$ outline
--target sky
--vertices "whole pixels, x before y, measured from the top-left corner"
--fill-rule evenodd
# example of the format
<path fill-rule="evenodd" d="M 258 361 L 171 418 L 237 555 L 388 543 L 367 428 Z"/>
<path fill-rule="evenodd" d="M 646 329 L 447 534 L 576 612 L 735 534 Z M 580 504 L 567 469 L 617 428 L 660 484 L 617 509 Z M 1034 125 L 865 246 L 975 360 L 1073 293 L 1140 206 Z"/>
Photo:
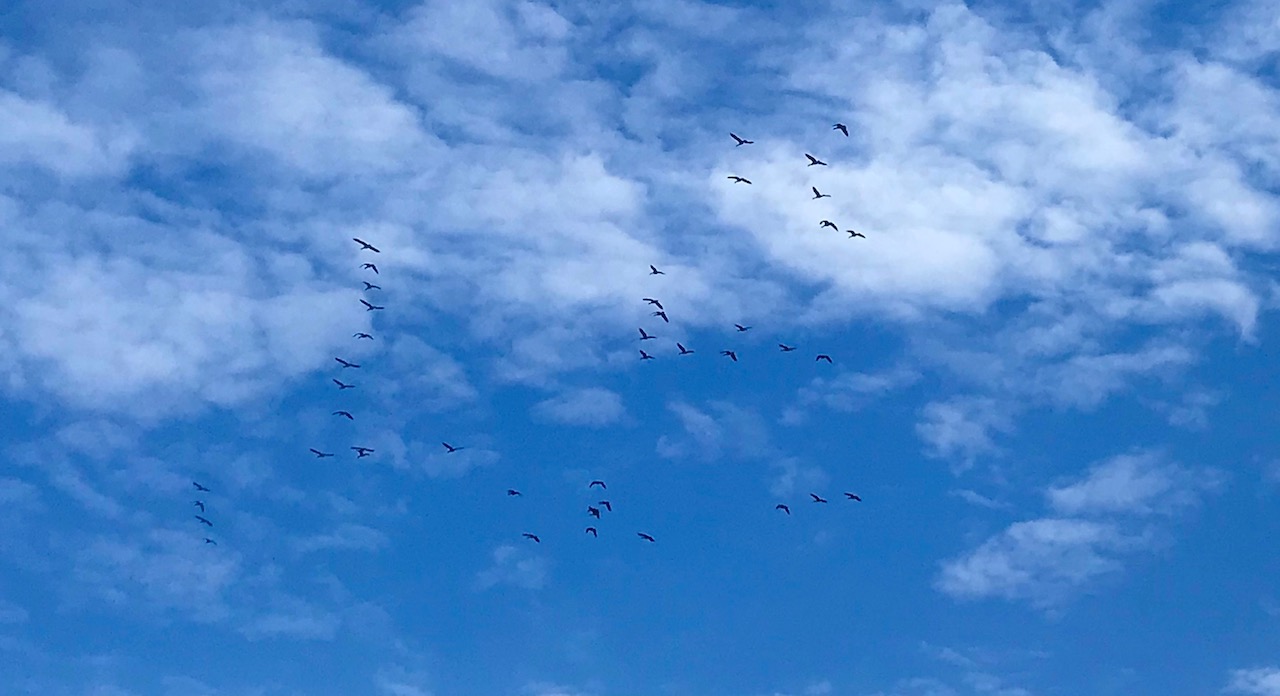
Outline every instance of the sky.
<path fill-rule="evenodd" d="M 483 0 L 146 3 L 12 0 L 0 12 L 0 643 L 0 693 L 51 696 L 819 696 L 1280 695 L 1280 429 L 1276 429 L 1280 290 L 1280 7 L 1264 0 L 1196 5 L 1150 1 L 1010 3 Z"/>

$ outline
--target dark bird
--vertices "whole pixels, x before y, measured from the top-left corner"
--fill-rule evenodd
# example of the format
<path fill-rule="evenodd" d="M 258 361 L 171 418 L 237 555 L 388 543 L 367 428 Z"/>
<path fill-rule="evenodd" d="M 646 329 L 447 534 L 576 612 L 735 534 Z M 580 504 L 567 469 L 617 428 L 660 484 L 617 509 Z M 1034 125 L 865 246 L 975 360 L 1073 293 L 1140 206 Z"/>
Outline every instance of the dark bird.
<path fill-rule="evenodd" d="M 682 344 L 677 342 L 677 346 L 680 352 L 680 355 L 684 355 L 693 354 L 695 351 L 685 348 Z"/>
<path fill-rule="evenodd" d="M 847 499 L 854 501 L 861 502 L 862 500 L 858 495 L 848 492 L 843 493 Z"/>
<path fill-rule="evenodd" d="M 829 227 L 838 231 L 839 230 L 838 226 L 834 223 L 828 220 L 822 220 L 820 223 L 820 227 Z"/>
<path fill-rule="evenodd" d="M 523 494 L 519 491 L 514 489 L 508 489 L 507 491 L 507 495 L 510 496 L 520 496 Z"/>
<path fill-rule="evenodd" d="M 203 491 L 207 492 L 211 490 L 205 487 L 198 483 L 193 481 L 192 483 L 195 488 L 199 491 Z"/>
<path fill-rule="evenodd" d="M 730 134 L 732 138 L 736 141 L 735 147 L 740 146 L 746 144 L 754 144 L 754 141 L 746 140 L 731 132 Z"/>
<path fill-rule="evenodd" d="M 368 269 L 372 270 L 376 274 L 380 274 L 375 264 L 369 263 L 365 263 L 360 267 L 363 269 Z"/>
<path fill-rule="evenodd" d="M 651 360 L 655 358 L 647 353 L 643 350 L 640 350 L 641 360 Z"/>
<path fill-rule="evenodd" d="M 362 458 L 368 456 L 375 451 L 374 449 L 365 447 L 352 446 L 351 449 L 357 452 L 357 458 Z"/>
<path fill-rule="evenodd" d="M 853 230 L 847 230 L 848 234 L 849 234 L 849 238 L 856 238 L 854 237 L 867 238 L 864 234 L 857 232 Z"/>
<path fill-rule="evenodd" d="M 357 238 L 353 238 L 353 242 L 354 241 L 361 245 L 362 249 L 360 250 L 369 250 L 377 253 L 381 251 L 370 244 L 364 241 Z"/>
<path fill-rule="evenodd" d="M 662 271 L 658 270 L 653 264 L 649 266 L 651 270 L 650 275 L 655 275 L 666 274 Z"/>
<path fill-rule="evenodd" d="M 753 183 L 749 180 L 739 176 L 728 176 L 727 178 L 737 183 L 744 183 L 750 185 Z"/>
<path fill-rule="evenodd" d="M 805 155 L 809 162 L 807 166 L 811 166 L 818 165 L 827 166 L 826 162 L 822 161 L 807 153 Z"/>
<path fill-rule="evenodd" d="M 846 125 L 841 123 L 837 123 L 833 125 L 833 130 L 838 130 L 843 133 L 846 138 L 849 134 Z"/>
<path fill-rule="evenodd" d="M 353 421 L 354 419 L 352 415 L 347 411 L 343 410 L 339 410 L 332 413 L 332 415 L 341 416 Z"/>
<path fill-rule="evenodd" d="M 359 299 L 360 303 L 365 306 L 366 311 L 382 310 L 386 308 L 383 306 L 377 306 L 370 303 L 363 299 Z"/>
<path fill-rule="evenodd" d="M 789 346 L 785 344 L 779 343 L 779 347 L 781 352 L 790 352 L 796 350 L 796 348 L 792 346 Z"/>
<path fill-rule="evenodd" d="M 455 447 L 446 442 L 442 442 L 442 444 L 446 449 L 448 453 L 453 453 L 462 449 L 465 449 L 465 447 Z"/>
<path fill-rule="evenodd" d="M 657 316 L 662 318 L 664 322 L 669 323 L 669 319 L 664 311 L 656 311 L 652 313 L 651 312 L 651 316 Z"/>
<path fill-rule="evenodd" d="M 198 500 L 193 502 L 193 505 L 198 508 L 202 513 L 205 512 L 205 505 L 202 501 Z"/>
<path fill-rule="evenodd" d="M 815 503 L 827 503 L 828 501 L 813 493 L 809 493 L 811 497 Z"/>
<path fill-rule="evenodd" d="M 730 350 L 721 350 L 720 354 L 731 358 L 732 361 L 737 362 L 738 360 L 735 352 Z"/>
<path fill-rule="evenodd" d="M 338 386 L 338 388 L 341 390 L 352 388 L 356 385 L 350 384 L 346 384 L 335 378 L 331 380 Z"/>
<path fill-rule="evenodd" d="M 590 506 L 586 509 L 590 515 L 598 519 L 601 517 L 600 510 L 594 507 Z"/>
<path fill-rule="evenodd" d="M 523 533 L 522 536 L 535 542 L 536 543 L 540 543 L 540 538 L 536 535 L 529 533 Z"/>
<path fill-rule="evenodd" d="M 207 526 L 211 527 L 214 525 L 210 521 L 203 517 L 198 515 L 194 515 L 195 518 Z"/>
<path fill-rule="evenodd" d="M 641 337 L 639 340 L 649 340 L 654 339 L 657 337 L 647 334 L 643 328 L 639 328 L 639 330 Z"/>
<path fill-rule="evenodd" d="M 361 332 L 353 334 L 353 337 L 360 339 L 367 339 L 371 340 L 374 338 L 370 334 Z"/>
<path fill-rule="evenodd" d="M 750 326 L 744 326 L 740 324 L 734 324 L 737 331 L 742 332 L 747 331 L 753 327 Z"/>
<path fill-rule="evenodd" d="M 597 486 L 601 487 L 603 489 L 607 489 L 606 483 L 601 480 L 594 480 L 589 483 L 589 488 Z"/>
<path fill-rule="evenodd" d="M 658 300 L 651 298 L 643 298 L 643 301 L 657 307 L 659 311 L 664 309 L 663 305 Z"/>
<path fill-rule="evenodd" d="M 825 354 L 820 354 L 816 356 L 815 361 L 819 361 L 824 360 L 828 362 L 828 363 L 832 363 L 832 360 L 830 356 Z"/>
<path fill-rule="evenodd" d="M 310 451 L 318 457 L 316 458 L 322 458 L 336 456 L 332 453 L 327 453 L 314 448 L 310 448 Z"/>
<path fill-rule="evenodd" d="M 383 290 L 380 286 L 370 283 L 366 281 L 362 281 L 365 287 L 364 290 L 366 291 L 375 290 Z"/>
<path fill-rule="evenodd" d="M 637 532 L 638 536 L 644 540 L 651 542 L 655 541 L 654 537 L 642 532 Z"/>
<path fill-rule="evenodd" d="M 820 193 L 816 187 L 811 187 L 811 189 L 814 193 L 813 199 L 818 199 L 827 197 L 831 197 L 830 194 L 824 194 Z"/>
<path fill-rule="evenodd" d="M 589 533 L 594 537 L 598 538 L 598 533 L 596 527 L 588 527 L 585 529 L 585 533 Z"/>
<path fill-rule="evenodd" d="M 217 545 L 217 542 L 209 538 L 204 538 L 204 543 L 207 544 Z"/>
<path fill-rule="evenodd" d="M 598 504 L 604 507 L 608 511 L 612 512 L 612 506 L 610 501 L 606 500 L 601 500 Z"/>
<path fill-rule="evenodd" d="M 333 358 L 341 364 L 343 368 L 359 368 L 361 365 L 353 363 L 347 361 L 340 358 Z"/>
<path fill-rule="evenodd" d="M 781 510 L 785 512 L 785 513 L 789 515 L 791 514 L 789 506 L 783 504 L 779 504 L 775 506 L 775 510 Z"/>

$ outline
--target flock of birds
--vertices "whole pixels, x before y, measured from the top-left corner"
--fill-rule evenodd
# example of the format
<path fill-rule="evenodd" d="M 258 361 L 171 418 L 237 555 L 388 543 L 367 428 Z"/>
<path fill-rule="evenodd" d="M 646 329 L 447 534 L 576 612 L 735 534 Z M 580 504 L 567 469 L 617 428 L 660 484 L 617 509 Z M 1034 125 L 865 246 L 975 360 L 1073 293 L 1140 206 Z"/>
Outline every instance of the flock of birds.
<path fill-rule="evenodd" d="M 594 520 L 583 531 L 594 538 L 599 536 L 598 524 L 604 513 L 613 512 L 613 503 L 606 498 L 586 507 L 585 514 Z M 642 301 L 655 308 L 650 314 L 666 323 L 670 323 L 666 308 L 658 298 L 646 297 Z M 194 516 L 200 523 L 212 528 L 214 524 L 204 516 L 206 505 L 201 499 L 193 502 L 202 514 Z M 350 446 L 357 459 L 368 457 L 376 451 L 368 446 Z M 375 246 L 359 238 L 351 239 L 360 246 L 359 252 L 382 253 Z M 339 357 L 334 357 L 343 373 L 350 369 L 360 369 L 361 365 Z M 355 388 L 355 384 L 333 377 L 332 381 L 340 392 Z M 332 412 L 332 416 L 354 421 L 356 417 L 348 410 L 340 408 Z M 359 301 L 369 312 L 384 310 L 385 306 L 375 305 L 363 296 Z M 586 488 L 590 491 L 599 488 L 602 495 L 608 488 L 603 480 L 592 480 Z M 311 447 L 310 452 L 318 459 L 334 457 L 335 453 Z M 442 442 L 446 454 L 454 454 L 466 448 Z M 807 153 L 808 166 L 829 166 L 825 162 Z M 725 349 L 719 353 L 734 362 L 738 362 L 737 350 Z M 380 285 L 362 280 L 364 293 L 382 289 Z M 522 537 L 534 543 L 541 543 L 541 536 L 531 532 L 523 532 Z M 639 327 L 640 341 L 654 340 L 658 337 Z M 359 268 L 381 275 L 375 263 L 365 262 Z M 755 143 L 730 132 L 738 147 Z M 780 352 L 789 353 L 797 350 L 796 346 L 778 342 Z M 637 537 L 646 542 L 656 542 L 655 537 L 645 532 L 636 532 Z M 373 336 L 365 332 L 355 332 L 352 337 L 357 340 L 373 340 Z M 694 351 L 677 342 L 676 346 L 681 356 L 692 355 Z M 779 502 L 774 509 L 791 516 L 791 506 Z M 826 504 L 828 500 L 815 493 L 810 493 L 811 503 Z M 833 364 L 832 358 L 825 353 L 818 353 L 814 362 L 824 361 Z M 830 198 L 830 194 L 822 194 L 816 186 L 811 186 L 815 199 Z M 733 324 L 737 333 L 744 333 L 752 329 L 751 325 Z M 728 178 L 736 183 L 751 184 L 750 180 L 740 176 L 733 175 Z M 828 220 L 821 220 L 820 227 L 840 230 L 836 224 Z M 510 487 L 506 492 L 508 497 L 523 497 L 523 492 Z M 836 123 L 832 128 L 848 137 L 848 130 L 844 124 Z M 844 492 L 845 500 L 861 502 L 861 497 L 854 493 Z M 650 264 L 650 276 L 665 276 L 665 272 Z M 640 360 L 654 360 L 655 356 L 640 348 Z M 209 492 L 209 488 L 193 480 L 197 492 Z M 850 238 L 866 236 L 853 230 L 847 230 Z M 203 543 L 217 545 L 216 541 L 206 536 Z"/>

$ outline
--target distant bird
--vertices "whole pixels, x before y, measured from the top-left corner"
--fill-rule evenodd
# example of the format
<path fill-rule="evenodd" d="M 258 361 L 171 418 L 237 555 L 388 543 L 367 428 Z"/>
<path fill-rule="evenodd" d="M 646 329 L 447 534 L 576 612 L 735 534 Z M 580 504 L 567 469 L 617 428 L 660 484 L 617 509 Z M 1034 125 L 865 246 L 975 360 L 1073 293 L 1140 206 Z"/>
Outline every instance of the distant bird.
<path fill-rule="evenodd" d="M 335 378 L 331 380 L 338 386 L 339 390 L 343 390 L 351 388 L 354 388 L 355 385 L 351 384 L 346 384 Z"/>
<path fill-rule="evenodd" d="M 590 515 L 598 519 L 601 517 L 600 509 L 590 506 L 586 509 Z"/>
<path fill-rule="evenodd" d="M 746 140 L 735 134 L 731 132 L 730 135 L 736 142 L 735 148 L 736 147 L 746 144 L 754 144 L 754 141 Z"/>
<path fill-rule="evenodd" d="M 775 506 L 775 510 L 781 510 L 790 516 L 791 512 L 789 506 L 783 504 L 779 504 Z"/>
<path fill-rule="evenodd" d="M 649 266 L 651 270 L 649 275 L 657 275 L 666 274 L 662 271 L 658 270 L 653 264 Z"/>
<path fill-rule="evenodd" d="M 594 480 L 589 483 L 589 488 L 597 486 L 601 487 L 603 489 L 607 489 L 606 483 L 601 480 Z"/>
<path fill-rule="evenodd" d="M 217 545 L 217 542 L 209 538 L 204 538 L 204 543 L 207 544 Z"/>
<path fill-rule="evenodd" d="M 745 332 L 752 328 L 751 326 L 744 326 L 740 324 L 735 323 L 734 326 L 738 332 Z"/>
<path fill-rule="evenodd" d="M 785 344 L 779 343 L 778 345 L 781 352 L 790 352 L 796 350 L 796 348 L 792 346 L 789 346 Z"/>
<path fill-rule="evenodd" d="M 455 447 L 446 442 L 442 442 L 442 444 L 446 449 L 448 453 L 453 453 L 462 449 L 465 449 L 465 447 Z"/>
<path fill-rule="evenodd" d="M 828 220 L 822 220 L 820 223 L 820 227 L 829 227 L 838 231 L 839 230 L 838 226 L 834 223 Z"/>
<path fill-rule="evenodd" d="M 811 189 L 814 193 L 814 200 L 827 197 L 831 197 L 830 194 L 824 194 L 820 193 L 816 187 L 811 187 Z"/>
<path fill-rule="evenodd" d="M 369 454 L 373 453 L 375 450 L 371 448 L 353 446 L 349 448 L 357 452 L 357 458 L 361 458 L 369 456 Z"/>
<path fill-rule="evenodd" d="M 849 234 L 849 238 L 856 238 L 854 237 L 867 238 L 864 234 L 857 232 L 853 230 L 847 230 L 848 234 Z"/>
<path fill-rule="evenodd" d="M 815 503 L 827 503 L 828 501 L 813 493 L 809 493 L 811 497 Z"/>
<path fill-rule="evenodd" d="M 354 419 L 351 413 L 347 411 L 343 410 L 339 410 L 332 413 L 332 415 L 341 416 L 353 421 Z"/>
<path fill-rule="evenodd" d="M 371 340 L 374 338 L 370 334 L 361 332 L 353 334 L 353 337 L 360 339 L 367 339 Z"/>
<path fill-rule="evenodd" d="M 846 498 L 853 501 L 862 502 L 862 499 L 858 495 L 848 492 L 843 493 L 846 497 Z"/>
<path fill-rule="evenodd" d="M 360 250 L 369 250 L 377 253 L 381 251 L 370 244 L 364 241 L 357 238 L 353 238 L 353 242 L 354 241 L 361 245 L 362 249 Z"/>
<path fill-rule="evenodd" d="M 198 491 L 202 491 L 207 492 L 211 490 L 209 488 L 205 487 L 198 483 L 193 481 L 192 484 Z"/>
<path fill-rule="evenodd" d="M 360 303 L 365 306 L 366 311 L 382 310 L 386 308 L 383 306 L 377 306 L 370 303 L 363 299 L 359 299 Z"/>
<path fill-rule="evenodd" d="M 727 178 L 737 183 L 744 183 L 750 185 L 753 183 L 749 180 L 739 176 L 728 176 Z"/>
<path fill-rule="evenodd" d="M 522 496 L 522 493 L 520 491 L 513 489 L 507 489 L 507 496 Z"/>
<path fill-rule="evenodd" d="M 651 298 L 643 298 L 643 301 L 657 307 L 659 311 L 664 309 L 663 305 L 658 300 Z"/>
<path fill-rule="evenodd" d="M 369 263 L 365 263 L 360 267 L 363 269 L 368 269 L 372 270 L 376 274 L 380 274 L 375 264 Z"/>
<path fill-rule="evenodd" d="M 650 355 L 643 350 L 639 350 L 641 358 L 641 360 L 650 360 L 655 359 L 654 356 Z"/>
<path fill-rule="evenodd" d="M 735 352 L 730 350 L 721 350 L 720 354 L 731 358 L 732 361 L 737 362 L 738 360 Z"/>
<path fill-rule="evenodd" d="M 198 508 L 202 513 L 206 511 L 205 505 L 202 501 L 198 500 L 193 502 L 193 505 Z"/>
<path fill-rule="evenodd" d="M 846 125 L 841 123 L 837 123 L 833 125 L 833 130 L 838 130 L 843 133 L 846 138 L 849 134 Z"/>
<path fill-rule="evenodd" d="M 585 529 L 585 533 L 589 533 L 594 537 L 598 538 L 598 533 L 596 527 L 588 527 Z"/>
<path fill-rule="evenodd" d="M 211 527 L 213 526 L 212 522 L 201 516 L 197 515 L 192 515 L 199 521 L 207 526 Z"/>
<path fill-rule="evenodd" d="M 677 346 L 680 352 L 680 355 L 684 355 L 693 354 L 695 351 L 685 348 L 682 344 L 677 342 Z"/>
<path fill-rule="evenodd" d="M 341 364 L 343 368 L 359 368 L 361 365 L 353 363 L 347 361 L 340 358 L 333 358 Z"/>
<path fill-rule="evenodd" d="M 523 533 L 522 536 L 535 542 L 536 543 L 540 543 L 540 538 L 536 535 L 529 533 Z"/>
<path fill-rule="evenodd" d="M 362 281 L 365 287 L 364 290 L 366 291 L 375 290 L 383 290 L 380 286 L 370 283 L 366 281 Z"/>
<path fill-rule="evenodd" d="M 612 506 L 610 501 L 606 500 L 601 500 L 598 504 L 604 507 L 608 511 L 612 512 Z"/>
<path fill-rule="evenodd" d="M 664 322 L 669 323 L 669 320 L 665 311 L 656 311 L 652 313 L 651 312 L 651 316 L 657 316 L 662 318 Z"/>
<path fill-rule="evenodd" d="M 811 166 L 818 165 L 827 166 L 827 163 L 816 158 L 810 154 L 806 153 L 805 155 L 809 162 L 807 166 Z"/>
<path fill-rule="evenodd" d="M 651 542 L 655 541 L 654 537 L 642 532 L 638 532 L 637 535 L 644 540 Z"/>
<path fill-rule="evenodd" d="M 657 337 L 652 335 L 647 334 L 643 328 L 639 328 L 639 332 L 641 336 L 640 340 L 651 340 Z"/>
<path fill-rule="evenodd" d="M 815 361 L 819 361 L 824 360 L 828 362 L 828 363 L 832 363 L 832 360 L 830 356 L 825 354 L 820 354 L 816 356 Z"/>
<path fill-rule="evenodd" d="M 318 458 L 322 458 L 336 456 L 332 453 L 328 453 L 318 450 L 314 448 L 310 448 L 310 451 L 315 454 Z"/>

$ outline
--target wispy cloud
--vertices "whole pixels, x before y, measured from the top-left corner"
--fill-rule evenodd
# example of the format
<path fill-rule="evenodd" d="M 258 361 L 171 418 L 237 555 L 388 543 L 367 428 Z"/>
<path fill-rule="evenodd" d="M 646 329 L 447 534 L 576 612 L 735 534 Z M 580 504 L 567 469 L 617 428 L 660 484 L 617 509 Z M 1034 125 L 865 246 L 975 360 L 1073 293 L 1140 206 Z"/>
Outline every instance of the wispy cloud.
<path fill-rule="evenodd" d="M 550 571 L 550 561 L 545 557 L 513 545 L 501 545 L 492 551 L 492 564 L 477 574 L 477 587 L 482 590 L 488 589 L 500 584 L 504 584 L 531 590 L 541 589 L 547 582 Z"/>
<path fill-rule="evenodd" d="M 626 412 L 621 396 L 617 393 L 607 389 L 596 387 L 569 390 L 536 404 L 533 408 L 533 415 L 544 420 L 565 424 L 592 427 L 600 427 L 616 423 L 625 416 Z"/>
<path fill-rule="evenodd" d="M 1280 695 L 1280 668 L 1270 667 L 1257 667 L 1253 668 L 1233 670 L 1229 675 L 1227 684 L 1224 691 L 1228 693 L 1246 694 L 1252 696 L 1275 696 Z"/>

